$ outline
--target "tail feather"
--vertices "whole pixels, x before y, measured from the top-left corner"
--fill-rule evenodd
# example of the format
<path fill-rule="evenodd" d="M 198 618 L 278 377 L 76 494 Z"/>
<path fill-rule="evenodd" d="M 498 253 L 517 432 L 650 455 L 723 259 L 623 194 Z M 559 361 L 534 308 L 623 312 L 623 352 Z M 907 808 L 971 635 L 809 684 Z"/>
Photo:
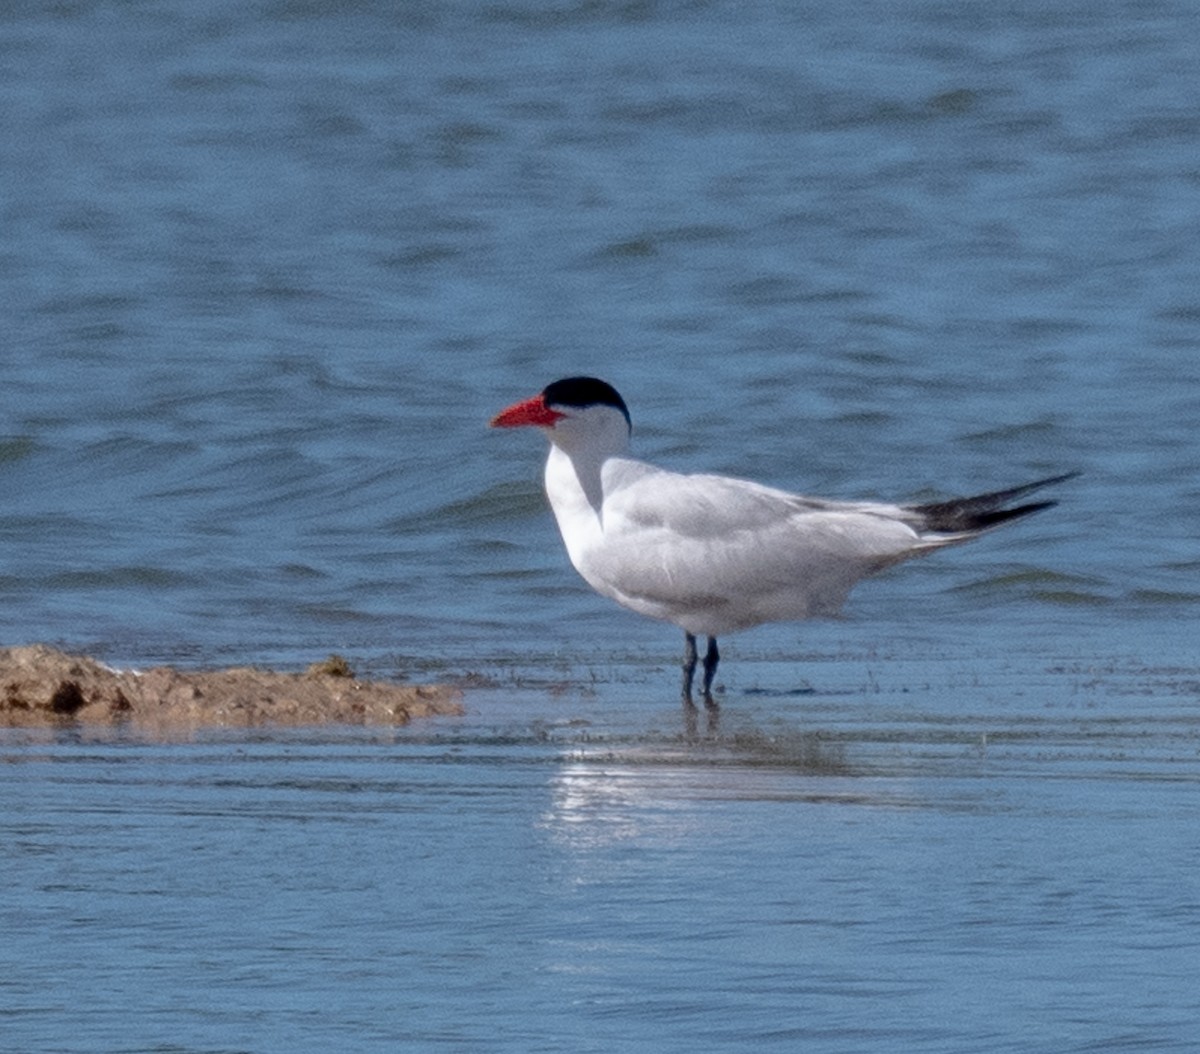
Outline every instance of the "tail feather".
<path fill-rule="evenodd" d="M 1078 476 L 1079 472 L 1070 472 L 1019 486 L 980 495 L 909 507 L 920 516 L 925 530 L 938 533 L 979 532 L 1017 518 L 1026 516 L 1056 505 L 1056 501 L 1040 501 L 1008 508 L 1011 502 L 1041 488 L 1064 482 Z"/>

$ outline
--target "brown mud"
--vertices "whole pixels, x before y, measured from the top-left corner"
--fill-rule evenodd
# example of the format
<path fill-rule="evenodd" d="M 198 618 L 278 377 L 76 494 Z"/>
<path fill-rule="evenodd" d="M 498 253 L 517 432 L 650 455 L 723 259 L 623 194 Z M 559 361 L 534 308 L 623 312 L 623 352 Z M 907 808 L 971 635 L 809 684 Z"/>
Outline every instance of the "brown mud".
<path fill-rule="evenodd" d="M 453 686 L 398 684 L 357 680 L 344 660 L 335 655 L 299 674 L 243 667 L 206 671 L 186 671 L 167 666 L 138 671 L 113 669 L 89 657 L 66 654 L 42 644 L 0 649 L 0 727 L 44 727 L 75 723 L 95 725 L 131 725 L 147 731 L 213 727 L 301 726 L 330 724 L 401 725 L 415 718 L 462 713 L 461 692 Z"/>

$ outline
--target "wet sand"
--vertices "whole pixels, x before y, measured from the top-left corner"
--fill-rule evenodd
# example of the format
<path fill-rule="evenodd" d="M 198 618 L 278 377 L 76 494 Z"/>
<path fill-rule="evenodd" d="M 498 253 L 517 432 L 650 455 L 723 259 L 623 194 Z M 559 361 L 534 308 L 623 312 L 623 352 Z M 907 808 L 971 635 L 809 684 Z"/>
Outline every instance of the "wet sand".
<path fill-rule="evenodd" d="M 89 657 L 66 654 L 43 644 L 0 649 L 0 727 L 42 727 L 73 723 L 97 725 L 133 725 L 144 731 L 170 733 L 183 729 L 207 727 L 302 726 L 331 724 L 402 725 L 415 718 L 462 713 L 461 692 L 453 686 L 397 684 L 357 680 L 344 660 L 334 656 L 300 674 L 242 667 L 208 671 L 186 671 L 167 666 L 138 671 L 113 669 Z"/>

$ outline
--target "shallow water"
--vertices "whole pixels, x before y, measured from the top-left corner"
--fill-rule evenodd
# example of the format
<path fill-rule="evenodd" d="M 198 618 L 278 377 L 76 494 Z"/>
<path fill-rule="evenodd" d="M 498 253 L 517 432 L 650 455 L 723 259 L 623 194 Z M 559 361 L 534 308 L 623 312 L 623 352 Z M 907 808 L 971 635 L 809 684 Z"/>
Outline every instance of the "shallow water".
<path fill-rule="evenodd" d="M 1197 670 L 1200 327 L 1194 45 L 1200 17 L 1189 4 L 796 5 L 742 4 L 168 2 L 8 4 L 0 14 L 0 275 L 5 317 L 0 423 L 0 643 L 49 641 L 120 665 L 262 663 L 295 669 L 338 650 L 363 674 L 468 682 L 466 717 L 384 736 L 341 730 L 149 744 L 73 731 L 4 737 L 2 1028 L 11 1050 L 621 1049 L 1021 1050 L 1190 1049 L 1197 1030 L 1197 843 L 1189 824 L 1197 775 Z M 539 439 L 487 432 L 492 412 L 580 370 L 607 376 L 631 403 L 639 452 L 682 469 L 723 471 L 836 497 L 934 498 L 1082 468 L 1055 511 L 862 586 L 841 621 L 765 628 L 723 642 L 721 719 L 678 710 L 678 632 L 611 608 L 574 579 L 539 493 Z"/>
<path fill-rule="evenodd" d="M 5 873 L 0 993 L 8 1039 L 20 1050 L 613 1050 L 766 1049 L 986 1051 L 1190 1050 L 1200 1012 L 1194 981 L 1200 922 L 1200 844 L 1189 821 L 1199 781 L 1200 720 L 1193 702 L 1199 671 L 1055 666 L 1016 672 L 993 660 L 954 671 L 940 664 L 890 664 L 864 684 L 800 695 L 752 693 L 714 715 L 648 702 L 644 690 L 603 684 L 592 694 L 541 688 L 478 692 L 470 715 L 396 731 L 201 735 L 188 744 L 154 745 L 69 732 L 9 734 L 0 753 Z M 829 656 L 810 666 L 845 668 L 849 657 Z"/>

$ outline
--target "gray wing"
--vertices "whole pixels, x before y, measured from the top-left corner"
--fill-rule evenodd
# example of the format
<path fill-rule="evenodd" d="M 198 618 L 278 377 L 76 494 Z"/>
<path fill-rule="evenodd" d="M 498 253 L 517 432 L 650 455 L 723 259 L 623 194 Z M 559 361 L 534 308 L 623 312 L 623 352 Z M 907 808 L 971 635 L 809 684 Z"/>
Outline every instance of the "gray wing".
<path fill-rule="evenodd" d="M 669 617 L 654 608 L 724 610 L 733 626 L 778 618 L 799 618 L 838 610 L 851 587 L 862 578 L 949 540 L 926 541 L 909 521 L 912 515 L 899 506 L 828 502 L 725 477 L 675 474 L 652 470 L 606 484 L 604 545 L 592 555 L 584 576 L 610 595 L 643 613 Z"/>

